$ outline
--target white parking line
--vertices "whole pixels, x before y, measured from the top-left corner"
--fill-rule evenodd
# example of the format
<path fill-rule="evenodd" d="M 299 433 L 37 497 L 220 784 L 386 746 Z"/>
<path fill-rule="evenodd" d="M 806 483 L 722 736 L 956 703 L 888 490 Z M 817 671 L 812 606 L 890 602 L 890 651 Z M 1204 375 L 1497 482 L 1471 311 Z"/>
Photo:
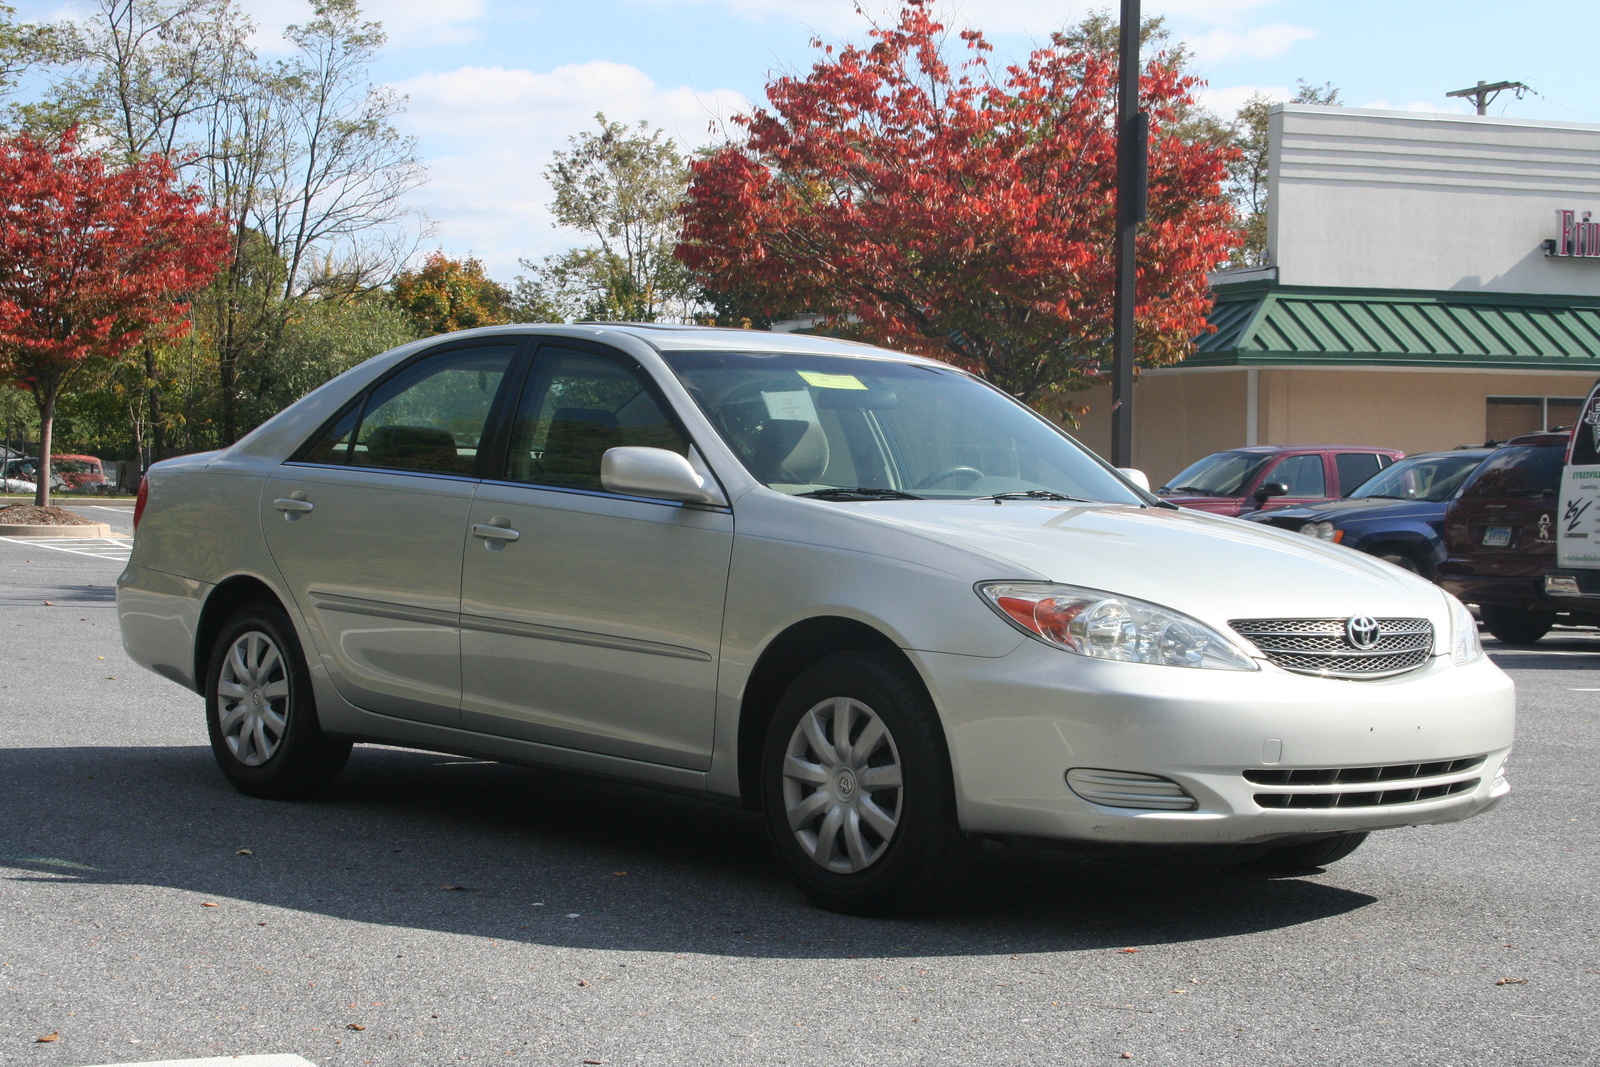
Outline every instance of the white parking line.
<path fill-rule="evenodd" d="M 118 562 L 126 562 L 131 554 L 132 540 L 124 538 L 34 538 L 0 537 L 0 543 L 7 543 L 29 548 L 43 548 Z"/>
<path fill-rule="evenodd" d="M 125 513 L 132 513 L 135 509 L 131 506 L 88 505 L 88 506 L 97 509 Z"/>
<path fill-rule="evenodd" d="M 1573 656 L 1594 657 L 1600 654 L 1600 646 L 1594 651 L 1556 650 L 1526 649 L 1485 649 L 1490 656 L 1512 656 L 1531 655 L 1554 656 Z"/>
<path fill-rule="evenodd" d="M 294 1054 L 277 1054 L 256 1056 L 218 1057 L 183 1060 L 151 1061 L 102 1065 L 97 1067 L 317 1067 L 310 1062 Z"/>

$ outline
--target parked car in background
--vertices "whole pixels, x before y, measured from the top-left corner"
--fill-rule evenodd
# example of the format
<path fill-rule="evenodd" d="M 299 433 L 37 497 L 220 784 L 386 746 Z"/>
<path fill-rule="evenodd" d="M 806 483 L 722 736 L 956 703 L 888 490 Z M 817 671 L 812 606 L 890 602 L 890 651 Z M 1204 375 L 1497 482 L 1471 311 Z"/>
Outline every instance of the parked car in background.
<path fill-rule="evenodd" d="M 95 492 L 103 491 L 107 484 L 101 461 L 95 455 L 57 455 L 51 458 L 52 489 Z M 39 459 L 36 455 L 6 461 L 1 477 L 7 480 L 38 484 Z M 19 491 L 31 492 L 35 489 L 28 489 Z"/>
<path fill-rule="evenodd" d="M 1250 446 L 1214 453 L 1189 466 L 1156 491 L 1162 499 L 1182 507 L 1234 516 L 1261 509 L 1298 506 L 1341 497 L 1405 455 L 1399 450 L 1337 445 L 1291 445 L 1283 446 Z"/>
<path fill-rule="evenodd" d="M 1444 523 L 1447 557 L 1437 570 L 1440 584 L 1463 601 L 1478 605 L 1484 629 L 1509 645 L 1537 642 L 1557 621 L 1579 624 L 1600 624 L 1600 614 L 1576 601 L 1551 597 L 1545 591 L 1545 574 L 1556 566 L 1556 527 L 1559 481 L 1571 436 L 1570 429 L 1513 437 L 1482 462 L 1449 505 Z"/>
<path fill-rule="evenodd" d="M 1432 580 L 1446 555 L 1443 536 L 1445 515 L 1450 501 L 1491 449 L 1459 449 L 1446 452 L 1415 454 L 1390 465 L 1341 499 L 1318 504 L 1263 511 L 1248 515 L 1249 519 L 1366 552 Z"/>

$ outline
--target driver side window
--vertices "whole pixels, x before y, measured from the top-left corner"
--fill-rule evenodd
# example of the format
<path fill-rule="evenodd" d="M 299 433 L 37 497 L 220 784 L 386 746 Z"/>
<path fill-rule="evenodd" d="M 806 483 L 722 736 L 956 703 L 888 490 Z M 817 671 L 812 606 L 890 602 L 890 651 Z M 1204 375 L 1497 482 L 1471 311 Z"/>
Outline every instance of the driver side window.
<path fill-rule="evenodd" d="M 1316 498 L 1325 496 L 1325 481 L 1322 455 L 1301 455 L 1290 457 L 1282 461 L 1266 476 L 1265 481 L 1277 481 L 1287 485 L 1287 497 L 1307 497 Z"/>

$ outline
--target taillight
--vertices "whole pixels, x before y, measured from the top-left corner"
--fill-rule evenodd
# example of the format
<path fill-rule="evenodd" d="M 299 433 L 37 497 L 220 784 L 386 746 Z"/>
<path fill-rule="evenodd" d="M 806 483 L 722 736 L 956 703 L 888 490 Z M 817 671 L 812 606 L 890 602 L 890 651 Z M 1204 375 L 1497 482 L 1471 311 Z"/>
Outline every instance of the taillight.
<path fill-rule="evenodd" d="M 142 478 L 137 494 L 133 518 L 133 525 L 136 532 L 148 499 L 149 484 L 147 475 Z"/>

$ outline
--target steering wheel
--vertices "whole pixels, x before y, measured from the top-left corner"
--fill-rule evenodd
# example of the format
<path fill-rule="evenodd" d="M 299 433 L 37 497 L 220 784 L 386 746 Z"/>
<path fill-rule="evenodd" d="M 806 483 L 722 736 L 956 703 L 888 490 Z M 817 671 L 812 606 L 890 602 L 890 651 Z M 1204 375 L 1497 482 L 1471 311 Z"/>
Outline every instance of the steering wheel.
<path fill-rule="evenodd" d="M 970 476 L 965 484 L 970 484 L 981 478 L 985 477 L 984 472 L 968 465 L 956 465 L 934 472 L 915 483 L 914 488 L 919 489 L 928 489 L 957 475 L 964 474 Z"/>

